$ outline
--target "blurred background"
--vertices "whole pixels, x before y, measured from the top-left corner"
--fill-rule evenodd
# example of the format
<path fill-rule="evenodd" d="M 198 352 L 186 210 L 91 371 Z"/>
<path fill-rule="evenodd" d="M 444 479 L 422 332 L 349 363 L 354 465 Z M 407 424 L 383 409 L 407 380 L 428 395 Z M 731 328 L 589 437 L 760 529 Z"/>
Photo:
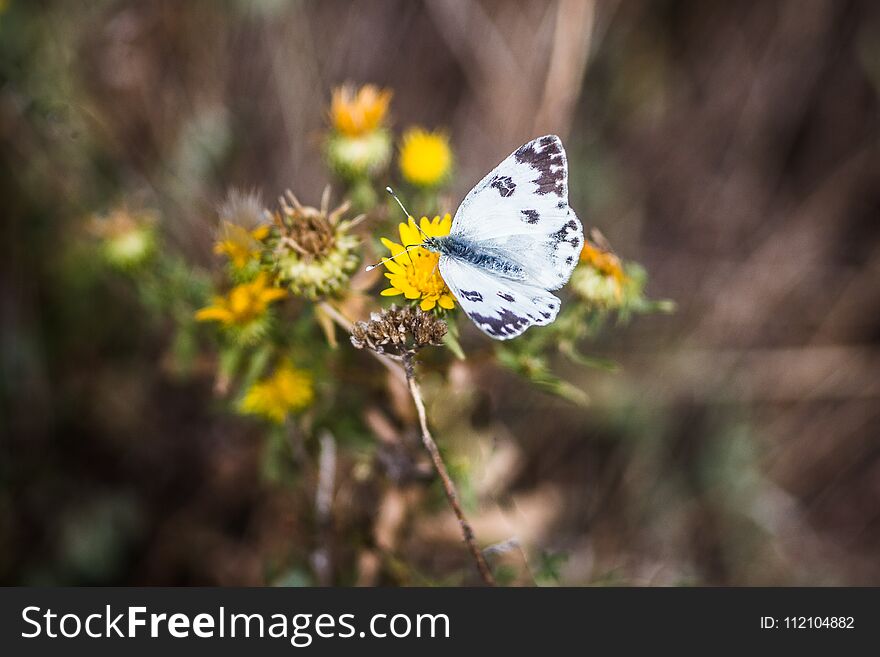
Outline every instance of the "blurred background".
<path fill-rule="evenodd" d="M 619 254 L 646 266 L 650 296 L 675 300 L 677 313 L 642 317 L 599 336 L 590 353 L 618 362 L 618 371 L 576 370 L 568 375 L 591 400 L 585 408 L 548 395 L 499 370 L 452 365 L 450 383 L 472 393 L 454 414 L 438 402 L 428 406 L 438 436 L 459 460 L 479 462 L 463 492 L 478 538 L 508 562 L 510 583 L 678 585 L 880 585 L 880 150 L 880 4 L 866 0 L 707 2 L 698 0 L 509 2 L 497 0 L 255 1 L 98 1 L 3 0 L 0 5 L 0 177 L 4 216 L 0 244 L 0 579 L 3 584 L 463 584 L 477 581 L 450 511 L 420 483 L 360 475 L 383 461 L 382 434 L 392 433 L 379 413 L 357 419 L 367 437 L 338 455 L 332 523 L 316 532 L 309 484 L 278 483 L 262 476 L 260 428 L 217 407 L 212 378 L 197 367 L 184 376 L 169 363 L 170 327 L 150 312 L 128 284 L 84 256 L 82 236 L 90 216 L 123 203 L 150 208 L 168 245 L 205 270 L 215 267 L 216 208 L 230 186 L 261 189 L 269 199 L 291 185 L 304 202 L 317 205 L 328 176 L 319 151 L 331 89 L 346 80 L 393 89 L 392 127 L 414 123 L 448 130 L 457 160 L 451 210 L 472 184 L 520 143 L 549 131 L 561 134 L 569 153 L 571 202 L 586 226 L 600 228 Z M 329 546 L 333 573 L 315 574 L 315 545 Z"/>

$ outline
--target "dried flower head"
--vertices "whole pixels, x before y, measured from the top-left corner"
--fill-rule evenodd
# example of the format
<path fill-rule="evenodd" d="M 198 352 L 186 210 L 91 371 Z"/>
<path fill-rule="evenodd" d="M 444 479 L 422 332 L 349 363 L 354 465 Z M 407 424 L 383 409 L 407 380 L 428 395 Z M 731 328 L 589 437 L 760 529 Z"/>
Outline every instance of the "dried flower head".
<path fill-rule="evenodd" d="M 381 127 L 386 116 L 392 95 L 392 91 L 387 89 L 381 89 L 374 85 L 369 84 L 356 89 L 350 85 L 344 85 L 335 89 L 332 94 L 330 113 L 331 122 L 334 129 L 339 133 L 348 137 L 360 137 Z"/>
<path fill-rule="evenodd" d="M 287 191 L 287 198 L 280 198 L 280 210 L 273 214 L 274 227 L 266 242 L 269 246 L 274 267 L 282 284 L 287 285 L 293 293 L 315 300 L 321 297 L 335 294 L 343 290 L 359 261 L 357 250 L 359 239 L 349 233 L 350 228 L 363 219 L 363 214 L 351 220 L 341 220 L 350 204 L 344 203 L 333 210 L 329 210 L 329 186 L 324 191 L 320 209 L 302 205 L 292 192 Z"/>
<path fill-rule="evenodd" d="M 384 263 L 388 271 L 385 275 L 389 280 L 390 287 L 380 293 L 384 296 L 404 295 L 407 299 L 418 301 L 421 309 L 426 311 L 433 310 L 438 306 L 446 311 L 454 307 L 454 298 L 440 274 L 438 265 L 439 255 L 420 247 L 406 251 L 407 247 L 422 244 L 423 238 L 417 227 L 414 219 L 409 217 L 407 223 L 399 223 L 400 244 L 384 237 L 381 242 L 390 250 L 392 259 Z M 432 221 L 422 216 L 419 226 L 426 235 L 433 237 L 447 236 L 450 232 L 452 219 L 448 213 L 443 217 L 435 216 Z"/>
<path fill-rule="evenodd" d="M 419 187 L 436 187 L 448 179 L 452 166 L 452 153 L 447 135 L 442 132 L 432 132 L 416 127 L 408 130 L 404 133 L 400 149 L 399 162 L 401 173 L 408 182 Z"/>
<path fill-rule="evenodd" d="M 447 332 L 447 324 L 431 313 L 425 312 L 418 308 L 393 306 L 378 313 L 371 313 L 370 320 L 355 323 L 351 331 L 351 343 L 358 349 L 368 348 L 378 353 L 384 353 L 388 347 L 401 354 L 414 351 L 428 345 L 440 345 Z"/>

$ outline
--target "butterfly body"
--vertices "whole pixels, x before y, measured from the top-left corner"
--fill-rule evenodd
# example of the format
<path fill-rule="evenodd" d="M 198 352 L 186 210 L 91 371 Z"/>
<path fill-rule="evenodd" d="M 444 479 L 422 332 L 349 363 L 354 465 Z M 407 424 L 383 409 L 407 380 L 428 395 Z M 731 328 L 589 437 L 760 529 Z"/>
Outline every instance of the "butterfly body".
<path fill-rule="evenodd" d="M 506 340 L 520 335 L 532 325 L 543 326 L 555 320 L 562 302 L 549 291 L 563 287 L 577 263 L 584 242 L 582 225 L 568 203 L 567 159 L 561 141 L 554 135 L 547 135 L 527 143 L 512 153 L 470 191 L 456 213 L 448 237 L 427 237 L 421 246 L 440 255 L 438 263 L 441 275 L 465 312 L 483 332 L 495 339 Z"/>
<path fill-rule="evenodd" d="M 458 259 L 462 261 L 496 275 L 514 280 L 524 280 L 526 273 L 523 268 L 510 260 L 506 259 L 502 251 L 483 246 L 466 238 L 451 235 L 446 237 L 434 237 L 426 239 L 422 244 L 427 250 L 437 253 L 443 257 Z"/>

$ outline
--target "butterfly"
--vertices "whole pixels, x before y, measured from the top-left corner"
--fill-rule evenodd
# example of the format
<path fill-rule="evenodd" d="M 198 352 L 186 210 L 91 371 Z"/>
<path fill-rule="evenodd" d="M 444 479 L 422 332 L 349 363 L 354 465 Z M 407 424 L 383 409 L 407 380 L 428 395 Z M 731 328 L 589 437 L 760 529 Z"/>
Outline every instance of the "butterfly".
<path fill-rule="evenodd" d="M 561 301 L 549 291 L 563 287 L 577 264 L 584 241 L 582 225 L 568 203 L 567 157 L 559 136 L 547 135 L 526 143 L 508 156 L 467 194 L 454 216 L 449 235 L 441 237 L 424 236 L 420 246 L 439 255 L 438 263 L 441 276 L 469 318 L 485 333 L 494 339 L 505 340 L 519 336 L 531 326 L 543 326 L 552 323 L 559 313 Z M 405 213 L 409 214 L 389 188 Z"/>

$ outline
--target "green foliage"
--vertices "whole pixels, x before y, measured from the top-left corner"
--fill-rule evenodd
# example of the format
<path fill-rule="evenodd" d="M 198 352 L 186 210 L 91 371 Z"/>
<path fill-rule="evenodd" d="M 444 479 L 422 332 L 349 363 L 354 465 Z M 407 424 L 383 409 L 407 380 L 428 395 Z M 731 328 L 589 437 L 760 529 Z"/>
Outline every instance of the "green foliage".
<path fill-rule="evenodd" d="M 569 558 L 565 552 L 553 552 L 543 551 L 538 555 L 537 564 L 533 569 L 533 573 L 536 584 L 540 585 L 557 584 L 561 581 L 561 570 Z"/>
<path fill-rule="evenodd" d="M 613 372 L 618 367 L 613 361 L 583 353 L 584 346 L 597 337 L 612 319 L 617 326 L 627 323 L 634 315 L 658 312 L 673 312 L 673 302 L 648 300 L 643 292 L 648 277 L 643 268 L 635 263 L 624 263 L 619 280 L 582 262 L 575 272 L 571 285 L 578 293 L 563 308 L 555 322 L 539 331 L 529 331 L 518 339 L 498 344 L 494 350 L 499 363 L 544 390 L 579 405 L 586 405 L 590 398 L 583 390 L 554 374 L 552 364 L 560 356 L 573 365 Z M 595 295 L 595 281 L 600 281 L 603 291 L 598 301 Z M 583 274 L 589 275 L 585 292 Z"/>

